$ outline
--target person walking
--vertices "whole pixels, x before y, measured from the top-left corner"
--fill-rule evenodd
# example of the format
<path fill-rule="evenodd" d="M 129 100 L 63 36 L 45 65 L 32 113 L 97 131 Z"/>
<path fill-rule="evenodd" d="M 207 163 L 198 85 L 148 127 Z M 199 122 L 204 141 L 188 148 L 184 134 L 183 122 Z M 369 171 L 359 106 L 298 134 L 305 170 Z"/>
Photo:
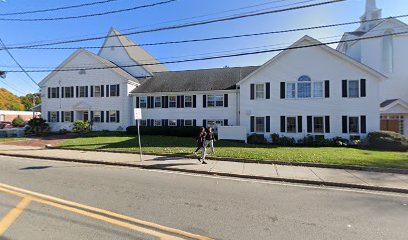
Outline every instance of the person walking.
<path fill-rule="evenodd" d="M 205 145 L 207 133 L 205 128 L 203 127 L 199 129 L 201 130 L 200 131 L 196 138 L 197 143 L 197 147 L 196 150 L 192 153 L 195 155 L 197 155 L 198 150 L 202 149 L 202 155 L 200 159 L 199 159 L 201 163 L 202 163 L 206 164 L 205 159 L 206 149 Z"/>
<path fill-rule="evenodd" d="M 207 147 L 208 145 L 210 146 L 212 150 L 212 154 L 215 154 L 214 145 L 215 140 L 216 142 L 214 131 L 213 133 L 213 128 L 209 127 L 207 130 L 207 134 L 206 139 L 208 141 L 207 143 Z"/>

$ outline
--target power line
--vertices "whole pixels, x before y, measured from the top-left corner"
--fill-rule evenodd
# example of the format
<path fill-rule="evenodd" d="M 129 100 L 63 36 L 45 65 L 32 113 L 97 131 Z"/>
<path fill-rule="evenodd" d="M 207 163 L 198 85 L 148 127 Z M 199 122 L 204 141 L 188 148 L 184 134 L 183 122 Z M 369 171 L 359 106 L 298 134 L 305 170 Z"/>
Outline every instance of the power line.
<path fill-rule="evenodd" d="M 240 38 L 247 37 L 259 36 L 286 33 L 304 31 L 336 27 L 351 25 L 360 23 L 373 22 L 387 19 L 392 18 L 398 19 L 399 18 L 404 18 L 408 17 L 408 14 L 396 16 L 362 21 L 356 21 L 341 23 L 332 24 L 315 26 L 309 27 L 299 28 L 283 30 L 262 32 L 256 33 L 235 35 L 215 37 L 207 38 L 191 39 L 174 41 L 170 41 L 151 43 L 147 43 L 124 45 L 102 46 L 90 46 L 68 47 L 30 47 L 26 46 L 16 47 L 9 47 L 9 49 L 39 50 L 63 50 L 83 48 L 90 49 L 101 49 L 114 47 L 115 48 L 134 47 L 149 46 L 153 46 L 175 44 L 189 43 L 196 42 L 201 42 L 219 40 Z M 132 34 L 121 34 L 124 36 Z M 0 49 L 0 51 L 4 49 Z"/>
<path fill-rule="evenodd" d="M 25 70 L 19 63 L 9 50 L 7 48 L 3 41 L 0 38 L 0 43 L 6 51 L 8 54 L 13 60 L 20 68 L 31 81 L 38 86 L 39 86 L 37 82 L 32 78 L 30 74 L 26 71 Z"/>
<path fill-rule="evenodd" d="M 230 17 L 213 20 L 205 21 L 197 23 L 189 23 L 185 24 L 159 28 L 139 31 L 123 34 L 114 34 L 109 36 L 105 36 L 86 38 L 73 40 L 56 42 L 40 44 L 36 44 L 14 47 L 10 47 L 9 49 L 40 47 L 44 46 L 57 45 L 71 43 L 79 42 L 96 40 L 115 37 L 120 36 L 124 36 L 140 34 L 156 32 L 168 30 L 178 29 L 203 25 L 207 25 L 209 24 L 240 19 L 277 13 L 302 9 L 331 4 L 341 2 L 348 1 L 346 0 L 334 0 L 330 1 L 319 3 L 300 6 L 282 9 L 262 12 L 258 13 L 248 14 Z"/>
<path fill-rule="evenodd" d="M 244 56 L 261 54 L 274 52 L 278 52 L 288 50 L 300 49 L 328 45 L 341 43 L 352 42 L 362 40 L 373 39 L 388 36 L 394 36 L 399 35 L 408 34 L 408 30 L 403 32 L 400 32 L 373 36 L 363 37 L 346 40 L 333 41 L 322 43 L 324 42 L 314 44 L 299 46 L 295 46 L 284 48 L 273 49 L 258 51 L 251 52 L 241 53 L 226 55 L 214 56 L 199 58 L 188 59 L 173 61 L 169 61 L 160 63 L 140 64 L 136 64 L 116 66 L 103 67 L 83 68 L 57 69 L 51 70 L 47 69 L 37 70 L 31 70 L 26 72 L 64 72 L 86 70 L 99 70 L 106 69 L 125 68 L 141 66 L 149 66 L 161 64 L 173 64 L 189 62 L 203 61 L 217 59 L 237 57 Z M 11 70 L 10 72 L 22 72 L 17 70 Z"/>
<path fill-rule="evenodd" d="M 28 18 L 24 19 L 18 18 L 0 18 L 0 21 L 14 21 L 25 22 L 29 22 L 36 21 L 34 22 L 41 21 L 54 21 L 61 20 L 76 19 L 92 17 L 107 15 L 112 14 L 125 12 L 130 11 L 132 11 L 144 8 L 148 8 L 160 5 L 166 4 L 177 1 L 178 0 L 168 0 L 164 1 L 151 4 L 138 6 L 130 8 L 116 10 L 98 13 L 74 16 L 61 17 L 47 18 Z"/>
<path fill-rule="evenodd" d="M 100 4 L 104 4 L 106 3 L 120 1 L 118 0 L 106 0 L 104 1 L 100 1 L 87 3 L 76 5 L 67 6 L 52 8 L 47 9 L 43 9 L 28 11 L 17 12 L 1 13 L 0 16 L 1 16 L 22 15 L 36 13 L 46 12 L 63 10 L 77 8 L 81 8 L 83 7 L 96 5 Z"/>

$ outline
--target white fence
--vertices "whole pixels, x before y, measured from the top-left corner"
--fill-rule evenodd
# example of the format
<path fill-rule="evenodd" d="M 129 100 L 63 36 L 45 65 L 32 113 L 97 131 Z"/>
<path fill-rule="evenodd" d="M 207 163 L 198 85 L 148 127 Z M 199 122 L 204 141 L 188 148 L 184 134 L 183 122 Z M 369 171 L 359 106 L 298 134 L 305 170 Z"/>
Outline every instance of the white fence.
<path fill-rule="evenodd" d="M 247 137 L 246 128 L 241 126 L 219 126 L 218 129 L 218 139 L 221 140 L 235 140 L 244 141 L 246 144 L 247 142 Z"/>

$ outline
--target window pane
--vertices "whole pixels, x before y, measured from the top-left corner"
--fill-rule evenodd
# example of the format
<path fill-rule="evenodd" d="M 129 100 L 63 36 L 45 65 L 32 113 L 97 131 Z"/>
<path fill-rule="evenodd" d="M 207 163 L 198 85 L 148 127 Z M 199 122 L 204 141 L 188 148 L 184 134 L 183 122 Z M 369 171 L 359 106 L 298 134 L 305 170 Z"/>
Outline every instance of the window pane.
<path fill-rule="evenodd" d="M 290 133 L 296 133 L 296 117 L 288 117 L 287 120 L 287 132 Z"/>
<path fill-rule="evenodd" d="M 162 120 L 154 120 L 154 126 L 161 126 L 162 124 Z"/>
<path fill-rule="evenodd" d="M 140 126 L 147 126 L 147 120 L 140 120 Z"/>
<path fill-rule="evenodd" d="M 139 101 L 140 105 L 140 108 L 147 108 L 147 97 L 140 97 Z"/>
<path fill-rule="evenodd" d="M 323 133 L 324 131 L 324 127 L 323 123 L 324 125 L 323 117 L 314 117 L 314 133 Z"/>
<path fill-rule="evenodd" d="M 358 98 L 359 96 L 359 81 L 357 80 L 353 80 L 348 82 L 349 84 L 349 97 L 352 98 Z"/>
<path fill-rule="evenodd" d="M 110 85 L 110 96 L 117 96 L 117 85 Z"/>
<path fill-rule="evenodd" d="M 57 114 L 59 113 L 55 112 L 51 112 L 50 116 L 51 114 L 51 122 L 57 122 Z"/>
<path fill-rule="evenodd" d="M 193 125 L 193 121 L 191 120 L 185 120 L 184 125 L 187 126 L 192 126 Z"/>
<path fill-rule="evenodd" d="M 177 97 L 175 96 L 169 96 L 169 107 L 172 108 L 176 108 L 177 106 Z"/>
<path fill-rule="evenodd" d="M 221 107 L 225 104 L 223 104 L 224 100 L 224 96 L 215 96 L 216 105 L 217 107 Z"/>
<path fill-rule="evenodd" d="M 110 122 L 116 122 L 116 112 L 114 111 L 110 111 Z"/>
<path fill-rule="evenodd" d="M 359 133 L 359 118 L 357 117 L 349 117 L 349 133 Z"/>
<path fill-rule="evenodd" d="M 161 106 L 161 97 L 160 96 L 158 97 L 153 98 L 155 99 L 155 108 L 160 108 Z"/>
<path fill-rule="evenodd" d="M 311 96 L 311 83 L 298 83 L 298 98 L 310 98 Z"/>
<path fill-rule="evenodd" d="M 314 89 L 313 93 L 314 91 L 313 96 L 315 97 L 319 97 L 317 98 L 323 97 L 323 82 L 315 82 L 314 85 Z"/>
<path fill-rule="evenodd" d="M 264 118 L 262 117 L 256 117 L 256 124 L 255 129 L 256 127 L 256 132 L 262 132 L 262 134 L 265 130 L 264 122 Z"/>
<path fill-rule="evenodd" d="M 265 94 L 263 93 L 265 92 L 264 89 L 265 85 L 263 84 L 256 84 L 256 98 L 259 99 L 263 99 Z"/>
<path fill-rule="evenodd" d="M 185 102 L 184 103 L 185 106 L 184 107 L 188 108 L 192 107 L 192 96 L 185 96 L 184 99 Z"/>
<path fill-rule="evenodd" d="M 177 120 L 169 120 L 169 126 L 177 126 Z"/>
<path fill-rule="evenodd" d="M 64 112 L 64 121 L 69 122 L 71 121 L 71 112 Z"/>
<path fill-rule="evenodd" d="M 296 83 L 287 83 L 287 98 L 296 98 Z"/>
<path fill-rule="evenodd" d="M 94 96 L 97 97 L 101 97 L 101 87 L 99 86 L 94 86 Z"/>
<path fill-rule="evenodd" d="M 94 113 L 94 117 L 93 121 L 96 122 L 101 122 L 101 112 L 99 111 L 95 111 Z"/>

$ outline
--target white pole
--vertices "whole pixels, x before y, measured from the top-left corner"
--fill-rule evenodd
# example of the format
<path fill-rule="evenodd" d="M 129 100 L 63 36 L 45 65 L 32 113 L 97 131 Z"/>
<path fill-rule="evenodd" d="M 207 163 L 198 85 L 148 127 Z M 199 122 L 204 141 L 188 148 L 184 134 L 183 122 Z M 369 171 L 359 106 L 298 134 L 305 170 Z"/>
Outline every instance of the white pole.
<path fill-rule="evenodd" d="M 140 119 L 136 120 L 138 121 L 138 125 L 137 123 L 138 129 L 138 139 L 139 143 L 140 157 L 140 162 L 141 162 L 143 161 L 142 156 L 141 140 L 140 137 L 140 126 L 139 128 L 140 124 Z"/>

